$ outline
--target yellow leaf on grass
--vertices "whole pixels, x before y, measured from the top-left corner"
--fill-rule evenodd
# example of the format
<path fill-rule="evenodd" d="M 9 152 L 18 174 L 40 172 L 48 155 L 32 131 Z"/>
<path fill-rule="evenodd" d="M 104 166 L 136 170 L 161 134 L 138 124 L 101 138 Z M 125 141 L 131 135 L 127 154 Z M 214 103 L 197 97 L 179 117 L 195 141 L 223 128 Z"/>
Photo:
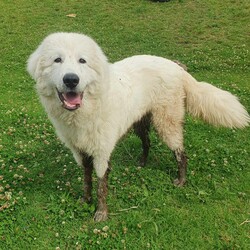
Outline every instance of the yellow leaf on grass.
<path fill-rule="evenodd" d="M 68 14 L 65 16 L 75 18 L 76 16 L 76 14 Z"/>

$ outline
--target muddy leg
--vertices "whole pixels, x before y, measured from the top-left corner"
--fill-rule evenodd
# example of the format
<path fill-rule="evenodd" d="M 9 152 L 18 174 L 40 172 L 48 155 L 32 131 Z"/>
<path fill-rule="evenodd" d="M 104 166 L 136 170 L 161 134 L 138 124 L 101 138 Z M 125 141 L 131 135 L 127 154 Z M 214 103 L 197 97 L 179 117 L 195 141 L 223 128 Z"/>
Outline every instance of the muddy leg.
<path fill-rule="evenodd" d="M 84 191 L 83 202 L 90 203 L 91 203 L 92 199 L 92 181 L 93 165 L 93 161 L 92 157 L 85 154 L 83 156 L 83 161 L 82 159 L 84 170 Z"/>
<path fill-rule="evenodd" d="M 143 152 L 140 160 L 140 164 L 141 166 L 145 166 L 146 164 L 150 146 L 150 141 L 149 136 L 150 126 L 151 114 L 146 114 L 142 119 L 134 124 L 134 130 L 137 136 L 141 139 Z"/>
<path fill-rule="evenodd" d="M 184 152 L 183 141 L 183 128 L 184 110 L 184 106 L 182 102 L 184 100 L 179 100 L 177 99 L 173 107 L 169 106 L 162 106 L 155 110 L 153 114 L 153 122 L 155 127 L 162 139 L 174 153 L 177 161 L 178 167 L 178 179 L 175 180 L 174 183 L 177 186 L 183 186 L 186 180 L 187 160 Z"/>
<path fill-rule="evenodd" d="M 177 162 L 178 168 L 178 178 L 174 180 L 174 185 L 178 186 L 182 186 L 184 185 L 186 181 L 187 163 L 187 158 L 184 151 L 182 150 L 178 150 L 178 149 L 174 151 L 174 154 Z"/>
<path fill-rule="evenodd" d="M 98 201 L 97 210 L 94 217 L 94 220 L 98 222 L 107 220 L 108 216 L 108 210 L 106 202 L 106 200 L 108 192 L 108 175 L 110 171 L 108 168 L 105 174 L 102 178 L 98 178 L 98 182 L 97 195 Z"/>

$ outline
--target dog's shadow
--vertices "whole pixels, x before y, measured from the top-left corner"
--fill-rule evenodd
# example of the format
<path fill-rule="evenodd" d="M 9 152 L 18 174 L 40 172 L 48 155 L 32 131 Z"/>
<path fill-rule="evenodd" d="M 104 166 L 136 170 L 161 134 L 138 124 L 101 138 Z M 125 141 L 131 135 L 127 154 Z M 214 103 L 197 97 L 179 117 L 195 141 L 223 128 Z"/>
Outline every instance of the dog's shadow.
<path fill-rule="evenodd" d="M 153 171 L 157 169 L 161 171 L 168 172 L 171 178 L 176 177 L 176 173 L 177 169 L 176 162 L 174 156 L 172 152 L 159 138 L 156 132 L 153 129 L 150 133 L 150 145 L 149 154 L 145 166 L 142 166 L 140 161 L 143 152 L 141 140 L 138 137 L 133 131 L 130 131 L 117 145 L 112 155 L 111 164 L 121 168 L 132 167 L 150 168 Z"/>

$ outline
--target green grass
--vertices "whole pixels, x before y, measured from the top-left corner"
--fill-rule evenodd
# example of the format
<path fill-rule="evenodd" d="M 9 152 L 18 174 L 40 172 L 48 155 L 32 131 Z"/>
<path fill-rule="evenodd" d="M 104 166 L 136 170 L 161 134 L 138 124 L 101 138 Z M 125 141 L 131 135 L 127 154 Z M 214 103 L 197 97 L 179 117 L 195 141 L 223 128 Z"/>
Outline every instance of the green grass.
<path fill-rule="evenodd" d="M 189 159 L 188 182 L 185 188 L 176 188 L 171 184 L 176 174 L 176 164 L 171 153 L 152 130 L 151 134 L 152 146 L 147 168 L 139 168 L 140 142 L 136 136 L 131 133 L 117 146 L 112 158 L 113 170 L 110 175 L 108 204 L 110 212 L 110 219 L 102 223 L 93 223 L 94 206 L 81 205 L 79 201 L 82 194 L 82 170 L 77 167 L 71 154 L 59 141 L 39 102 L 34 89 L 34 83 L 25 71 L 27 58 L 45 36 L 52 32 L 63 31 L 81 32 L 89 35 L 96 39 L 112 62 L 136 54 L 152 54 L 179 60 L 187 65 L 190 72 L 198 79 L 210 82 L 237 95 L 248 110 L 250 110 L 249 65 L 249 40 L 250 4 L 248 0 L 203 1 L 173 0 L 167 3 L 155 3 L 146 0 L 60 1 L 7 0 L 0 3 L 0 42 L 1 46 L 0 55 L 0 187 L 0 249 L 173 249 L 250 249 L 249 219 L 250 177 L 249 159 L 250 145 L 249 128 L 242 130 L 215 128 L 187 116 L 185 127 L 185 144 Z M 76 14 L 75 18 L 66 17 L 72 13 Z"/>

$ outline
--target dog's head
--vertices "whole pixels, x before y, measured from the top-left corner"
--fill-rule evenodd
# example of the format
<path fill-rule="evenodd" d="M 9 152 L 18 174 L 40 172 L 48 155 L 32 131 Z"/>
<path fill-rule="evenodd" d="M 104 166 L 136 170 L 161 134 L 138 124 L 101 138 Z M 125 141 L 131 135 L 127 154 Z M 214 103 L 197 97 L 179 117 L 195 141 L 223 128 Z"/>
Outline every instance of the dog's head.
<path fill-rule="evenodd" d="M 108 69 L 107 71 L 108 64 L 105 56 L 98 45 L 89 37 L 78 33 L 54 33 L 45 38 L 38 48 L 33 53 L 29 58 L 27 69 L 31 76 L 36 80 L 37 84 L 38 93 L 42 96 L 50 97 L 56 95 L 59 102 L 61 102 L 63 107 L 68 110 L 75 110 L 81 106 L 83 97 L 86 90 L 89 93 L 99 86 L 107 76 Z"/>

